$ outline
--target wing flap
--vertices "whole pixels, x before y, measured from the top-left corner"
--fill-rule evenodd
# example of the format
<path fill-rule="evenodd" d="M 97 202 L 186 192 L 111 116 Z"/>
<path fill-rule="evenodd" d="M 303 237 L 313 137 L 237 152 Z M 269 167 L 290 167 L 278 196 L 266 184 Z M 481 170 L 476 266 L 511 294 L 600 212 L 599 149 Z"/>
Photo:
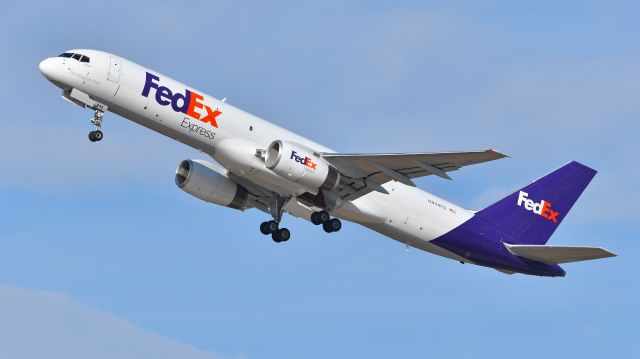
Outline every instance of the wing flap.
<path fill-rule="evenodd" d="M 604 248 L 596 247 L 557 246 L 537 245 L 511 245 L 505 243 L 506 248 L 515 255 L 525 258 L 549 264 L 557 264 L 596 259 L 617 256 Z"/>

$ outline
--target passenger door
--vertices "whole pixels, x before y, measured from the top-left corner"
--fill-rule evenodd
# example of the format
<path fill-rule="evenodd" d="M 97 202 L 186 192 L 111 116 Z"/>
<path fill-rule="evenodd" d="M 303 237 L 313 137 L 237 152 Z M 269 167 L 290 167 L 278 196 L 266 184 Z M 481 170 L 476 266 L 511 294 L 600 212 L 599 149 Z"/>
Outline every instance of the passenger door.
<path fill-rule="evenodd" d="M 112 56 L 110 58 L 110 66 L 108 76 L 108 80 L 113 82 L 118 83 L 120 80 L 122 69 L 122 61 L 118 57 Z"/>

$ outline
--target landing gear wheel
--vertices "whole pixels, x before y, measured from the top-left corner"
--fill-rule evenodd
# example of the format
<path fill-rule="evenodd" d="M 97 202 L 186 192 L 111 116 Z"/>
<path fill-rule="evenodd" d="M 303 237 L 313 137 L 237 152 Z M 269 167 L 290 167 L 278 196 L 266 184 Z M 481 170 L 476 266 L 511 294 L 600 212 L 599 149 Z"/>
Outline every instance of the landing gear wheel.
<path fill-rule="evenodd" d="M 272 239 L 277 243 L 288 241 L 290 238 L 290 231 L 286 228 L 282 228 L 272 233 Z"/>
<path fill-rule="evenodd" d="M 263 235 L 267 235 L 272 233 L 271 228 L 270 230 L 269 222 L 262 222 L 260 225 L 260 231 Z"/>
<path fill-rule="evenodd" d="M 265 235 L 271 234 L 275 234 L 278 231 L 279 227 L 278 223 L 274 220 L 263 222 L 262 222 L 260 226 L 260 232 Z"/>
<path fill-rule="evenodd" d="M 286 228 L 282 228 L 277 231 L 278 235 L 282 242 L 283 241 L 287 241 L 289 240 L 291 235 L 289 230 Z"/>
<path fill-rule="evenodd" d="M 329 221 L 329 222 L 331 229 L 332 227 L 332 232 L 339 232 L 342 226 L 341 222 L 338 218 L 334 218 Z"/>
<path fill-rule="evenodd" d="M 272 220 L 267 222 L 266 222 L 268 226 L 270 233 L 274 233 L 278 231 L 278 226 L 279 228 L 278 222 L 274 221 L 276 220 Z"/>
<path fill-rule="evenodd" d="M 95 136 L 95 132 L 97 131 L 90 131 L 88 135 L 88 137 L 91 142 L 95 142 L 96 141 Z"/>
<path fill-rule="evenodd" d="M 323 211 L 318 212 L 318 219 L 322 222 L 320 223 L 325 223 L 329 221 L 331 219 L 330 214 L 326 211 L 323 210 Z"/>
<path fill-rule="evenodd" d="M 323 223 L 323 230 L 328 233 L 336 232 L 340 230 L 342 225 L 340 220 L 336 218 L 335 218 Z"/>
<path fill-rule="evenodd" d="M 310 221 L 315 225 L 319 225 L 322 224 L 322 221 L 319 219 L 318 212 L 313 212 L 310 217 Z"/>
<path fill-rule="evenodd" d="M 103 138 L 103 132 L 101 130 L 97 130 L 95 131 L 91 131 L 94 132 L 94 136 L 93 136 L 95 141 L 101 141 Z"/>

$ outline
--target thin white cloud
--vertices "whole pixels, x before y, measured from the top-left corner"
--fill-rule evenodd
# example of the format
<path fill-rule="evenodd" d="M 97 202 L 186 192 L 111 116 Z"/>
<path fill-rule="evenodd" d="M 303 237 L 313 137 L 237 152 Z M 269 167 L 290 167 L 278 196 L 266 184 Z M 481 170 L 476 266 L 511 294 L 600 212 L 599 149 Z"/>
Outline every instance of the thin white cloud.
<path fill-rule="evenodd" d="M 198 359 L 221 359 L 221 356 L 194 348 L 186 344 L 178 342 L 144 330 L 111 315 L 88 308 L 67 296 L 53 292 L 32 290 L 3 286 L 0 289 L 0 357 L 16 359 L 46 358 L 51 359 L 85 358 L 100 359 L 161 359 L 165 358 Z"/>

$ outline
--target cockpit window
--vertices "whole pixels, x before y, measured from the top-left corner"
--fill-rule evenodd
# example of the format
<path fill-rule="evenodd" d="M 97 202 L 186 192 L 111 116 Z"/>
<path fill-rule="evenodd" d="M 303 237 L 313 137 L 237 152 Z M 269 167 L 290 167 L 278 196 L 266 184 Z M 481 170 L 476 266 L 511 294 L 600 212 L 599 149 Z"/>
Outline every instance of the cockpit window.
<path fill-rule="evenodd" d="M 57 57 L 68 58 L 72 58 L 81 62 L 86 63 L 90 63 L 90 58 L 87 56 L 81 54 L 75 53 L 64 53 L 60 55 Z"/>

